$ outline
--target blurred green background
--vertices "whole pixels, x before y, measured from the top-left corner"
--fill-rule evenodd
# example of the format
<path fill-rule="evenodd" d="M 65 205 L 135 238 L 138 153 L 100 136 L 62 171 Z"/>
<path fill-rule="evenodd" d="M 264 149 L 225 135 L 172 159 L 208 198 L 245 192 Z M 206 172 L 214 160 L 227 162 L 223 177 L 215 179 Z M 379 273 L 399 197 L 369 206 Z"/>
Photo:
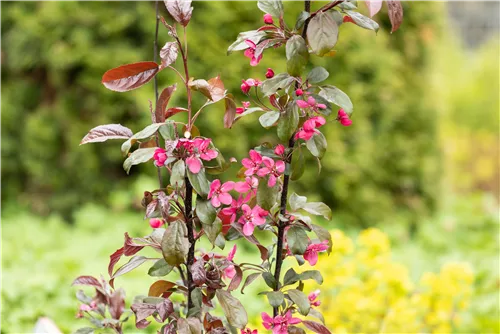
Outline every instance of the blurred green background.
<path fill-rule="evenodd" d="M 327 203 L 334 210 L 333 222 L 319 222 L 328 229 L 339 229 L 352 238 L 367 227 L 376 227 L 388 235 L 392 243 L 392 258 L 405 265 L 414 280 L 450 261 L 469 262 L 475 275 L 470 306 L 464 313 L 463 321 L 450 330 L 459 333 L 499 333 L 499 178 L 499 72 L 498 3 L 482 4 L 484 18 L 478 20 L 476 2 L 404 2 L 405 16 L 401 29 L 392 35 L 385 9 L 374 18 L 382 25 L 378 35 L 350 24 L 342 24 L 335 58 L 313 58 L 314 65 L 324 66 L 330 73 L 329 82 L 347 92 L 354 104 L 353 126 L 345 129 L 330 123 L 325 132 L 329 145 L 319 177 L 313 160 L 301 181 L 292 184 L 293 191 Z M 138 237 L 150 231 L 139 210 L 142 191 L 156 188 L 153 165 L 134 167 L 128 177 L 123 170 L 118 141 L 79 147 L 79 142 L 89 129 L 100 124 L 120 123 L 137 132 L 150 122 L 148 101 L 154 97 L 152 84 L 126 94 L 107 91 L 99 82 L 104 71 L 122 64 L 153 59 L 152 45 L 155 27 L 153 2 L 1 2 L 2 71 L 1 149 L 2 153 L 2 333 L 29 332 L 39 316 L 49 315 L 65 333 L 85 325 L 73 318 L 78 306 L 71 283 L 78 274 L 105 275 L 109 255 L 121 245 L 125 230 Z M 244 101 L 239 88 L 242 78 L 263 78 L 267 66 L 277 73 L 285 71 L 284 49 L 266 50 L 261 65 L 253 69 L 240 52 L 226 57 L 226 48 L 240 32 L 260 27 L 262 16 L 254 2 L 194 2 L 194 14 L 188 30 L 191 76 L 208 79 L 220 74 L 228 90 Z M 239 159 L 262 139 L 276 143 L 278 139 L 262 130 L 255 114 L 237 123 L 232 130 L 222 128 L 223 106 L 219 103 L 209 107 L 197 121 L 203 135 L 212 138 L 225 156 Z M 152 281 L 144 268 L 120 279 L 131 301 L 135 294 L 144 294 Z M 291 26 L 302 7 L 299 2 L 286 2 L 286 20 Z M 174 82 L 177 78 L 166 70 L 159 75 L 160 87 Z M 185 105 L 182 88 L 178 90 L 170 105 Z M 160 29 L 160 46 L 169 40 L 165 29 Z M 255 257 L 253 248 L 243 250 L 241 257 Z M 251 308 L 256 315 L 262 304 L 256 303 Z"/>

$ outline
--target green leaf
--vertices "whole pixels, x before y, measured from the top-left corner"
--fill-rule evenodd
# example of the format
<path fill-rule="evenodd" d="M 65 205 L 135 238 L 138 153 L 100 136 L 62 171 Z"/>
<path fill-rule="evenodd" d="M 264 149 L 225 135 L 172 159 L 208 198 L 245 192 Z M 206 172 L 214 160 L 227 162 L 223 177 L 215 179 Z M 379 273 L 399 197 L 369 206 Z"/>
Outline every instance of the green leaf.
<path fill-rule="evenodd" d="M 301 29 L 305 22 L 310 16 L 310 13 L 305 11 L 303 11 L 298 15 L 295 26 L 295 30 L 297 30 Z"/>
<path fill-rule="evenodd" d="M 135 150 L 134 152 L 130 154 L 128 158 L 124 161 L 123 166 L 124 170 L 128 173 L 129 173 L 131 167 L 138 164 L 147 162 L 153 158 L 154 152 L 158 148 L 154 147 L 152 148 L 143 148 Z"/>
<path fill-rule="evenodd" d="M 332 112 L 332 104 L 327 100 L 323 97 L 319 95 L 315 94 L 310 94 L 316 101 L 316 103 L 320 103 L 325 105 L 326 107 L 326 109 L 318 109 L 318 112 L 323 115 L 325 116 L 329 116 Z"/>
<path fill-rule="evenodd" d="M 330 243 L 329 244 L 328 254 L 330 254 L 332 249 L 332 240 L 330 232 L 326 229 L 318 225 L 312 224 L 312 226 L 311 226 L 313 231 L 321 242 L 326 240 Z"/>
<path fill-rule="evenodd" d="M 312 137 L 312 138 L 306 141 L 306 147 L 308 148 L 312 155 L 321 159 L 326 151 L 327 143 L 326 139 L 322 133 L 320 132 L 316 132 Z"/>
<path fill-rule="evenodd" d="M 203 228 L 204 231 L 212 245 L 217 245 L 216 242 L 217 238 L 219 234 L 222 230 L 222 221 L 218 218 L 211 224 L 202 224 Z M 218 246 L 220 247 L 218 248 L 224 248 L 222 247 Z"/>
<path fill-rule="evenodd" d="M 274 277 L 271 273 L 267 272 L 264 272 L 262 275 L 262 276 L 264 280 L 268 287 L 269 286 L 273 290 L 277 288 L 277 283 Z"/>
<path fill-rule="evenodd" d="M 198 196 L 196 198 L 196 214 L 202 223 L 208 225 L 212 225 L 216 219 L 217 215 L 215 208 L 212 206 L 210 202 Z"/>
<path fill-rule="evenodd" d="M 293 284 L 300 280 L 300 276 L 293 270 L 295 269 L 291 268 L 285 273 L 283 284 L 284 284 L 284 286 Z"/>
<path fill-rule="evenodd" d="M 325 219 L 330 220 L 332 219 L 332 212 L 330 208 L 325 204 L 321 202 L 310 202 L 301 207 L 303 208 L 302 209 L 312 214 L 316 215 L 320 215 L 324 217 Z"/>
<path fill-rule="evenodd" d="M 132 145 L 139 140 L 148 138 L 155 134 L 159 127 L 166 124 L 167 123 L 154 123 L 149 125 L 139 132 L 135 134 L 122 144 L 121 149 L 123 155 L 126 156 L 128 153 Z"/>
<path fill-rule="evenodd" d="M 277 122 L 280 117 L 280 112 L 276 111 L 270 111 L 263 114 L 259 117 L 259 121 L 261 125 L 265 128 L 268 128 L 272 126 Z"/>
<path fill-rule="evenodd" d="M 323 282 L 323 278 L 321 274 L 318 270 L 310 270 L 299 274 L 300 280 L 308 280 L 312 279 L 316 281 L 317 283 L 321 285 Z"/>
<path fill-rule="evenodd" d="M 278 183 L 273 187 L 269 187 L 267 184 L 267 178 L 263 178 L 265 179 L 260 180 L 257 190 L 257 204 L 262 208 L 266 210 L 270 210 L 277 202 L 279 193 L 279 188 Z"/>
<path fill-rule="evenodd" d="M 286 235 L 288 246 L 292 254 L 296 254 L 300 255 L 304 254 L 306 250 L 309 243 L 309 239 L 308 239 L 306 231 L 302 227 L 297 225 L 292 225 L 287 231 Z"/>
<path fill-rule="evenodd" d="M 338 25 L 330 13 L 320 12 L 309 21 L 307 33 L 307 38 L 311 47 L 313 52 L 319 56 L 322 56 L 331 51 L 337 42 L 338 36 Z"/>
<path fill-rule="evenodd" d="M 115 271 L 115 272 L 111 278 L 112 279 L 122 275 L 129 272 L 138 267 L 148 260 L 149 259 L 143 256 L 133 256 L 128 262 Z"/>
<path fill-rule="evenodd" d="M 345 11 L 349 17 L 351 17 L 355 24 L 363 28 L 377 32 L 379 30 L 379 26 L 377 22 L 376 22 L 370 18 L 363 15 L 358 12 L 350 10 Z"/>
<path fill-rule="evenodd" d="M 294 181 L 298 180 L 303 174 L 305 170 L 305 159 L 301 149 L 299 148 L 292 157 L 291 168 L 291 174 L 290 178 L 293 182 Z"/>
<path fill-rule="evenodd" d="M 320 91 L 319 95 L 324 98 L 328 101 L 335 104 L 340 107 L 344 109 L 347 114 L 351 115 L 353 111 L 353 105 L 349 97 L 342 91 L 334 86 L 329 85 L 320 87 L 321 91 Z"/>
<path fill-rule="evenodd" d="M 339 4 L 338 7 L 344 10 L 352 10 L 357 8 L 357 6 L 352 2 L 348 1 L 344 1 Z"/>
<path fill-rule="evenodd" d="M 293 83 L 295 79 L 287 73 L 281 73 L 274 76 L 273 78 L 263 81 L 261 88 L 262 93 L 267 97 L 272 95 L 276 93 L 280 89 L 285 89 L 289 87 Z"/>
<path fill-rule="evenodd" d="M 280 140 L 284 142 L 288 142 L 289 140 L 295 132 L 297 128 L 299 121 L 299 117 L 298 106 L 293 102 L 288 104 L 286 109 L 279 119 L 277 126 L 277 134 Z"/>
<path fill-rule="evenodd" d="M 287 291 L 287 292 L 289 296 L 292 300 L 298 307 L 299 312 L 306 317 L 309 313 L 310 307 L 310 303 L 307 296 L 301 291 L 294 289 L 292 289 Z"/>
<path fill-rule="evenodd" d="M 307 76 L 307 80 L 312 84 L 321 82 L 325 80 L 329 77 L 329 73 L 325 68 L 321 67 L 315 67 L 309 72 Z"/>
<path fill-rule="evenodd" d="M 305 40 L 299 35 L 294 35 L 290 38 L 289 38 L 286 44 L 287 71 L 291 76 L 297 77 L 301 75 L 309 59 L 309 54 Z"/>
<path fill-rule="evenodd" d="M 324 316 L 317 310 L 313 308 L 311 308 L 309 312 L 309 316 L 312 316 L 318 319 L 324 324 L 325 322 Z"/>
<path fill-rule="evenodd" d="M 170 122 L 172 121 L 168 122 L 158 128 L 158 131 L 163 138 L 168 141 L 169 140 L 171 141 L 176 139 L 175 127 L 174 122 Z"/>
<path fill-rule="evenodd" d="M 188 178 L 190 182 L 197 194 L 205 198 L 208 194 L 210 189 L 210 185 L 207 179 L 206 180 L 205 171 L 203 167 L 197 174 L 192 173 L 189 169 L 185 170 L 187 171 Z"/>
<path fill-rule="evenodd" d="M 186 172 L 185 163 L 183 160 L 179 160 L 172 165 L 172 170 L 170 178 L 170 185 L 171 185 L 175 188 L 182 188 L 184 185 L 185 176 Z"/>
<path fill-rule="evenodd" d="M 266 294 L 270 305 L 273 307 L 277 307 L 283 303 L 284 299 L 284 294 L 280 291 L 271 291 L 273 292 L 269 292 Z"/>
<path fill-rule="evenodd" d="M 93 334 L 95 330 L 94 328 L 90 327 L 82 327 L 84 328 L 79 328 L 78 330 L 73 333 L 74 334 Z"/>
<path fill-rule="evenodd" d="M 294 193 L 293 192 L 289 198 L 289 203 L 292 210 L 292 211 L 296 211 L 303 207 L 307 202 L 307 197 L 298 195 L 299 194 Z"/>
<path fill-rule="evenodd" d="M 258 8 L 265 13 L 270 14 L 274 17 L 279 18 L 283 16 L 284 12 L 283 5 L 281 0 L 259 0 L 257 4 Z"/>
<path fill-rule="evenodd" d="M 245 328 L 248 322 L 248 317 L 246 312 L 244 308 L 240 302 L 228 292 L 221 289 L 216 289 L 216 296 L 219 301 L 222 308 L 230 325 L 237 328 L 241 329 Z"/>
<path fill-rule="evenodd" d="M 160 259 L 149 269 L 148 274 L 149 275 L 155 277 L 160 277 L 165 276 L 170 273 L 173 269 L 173 266 L 169 265 L 164 259 Z"/>
<path fill-rule="evenodd" d="M 235 42 L 228 47 L 227 53 L 228 55 L 234 51 L 239 51 L 244 50 L 248 48 L 248 46 L 245 41 L 247 40 L 251 40 L 253 42 L 257 45 L 261 40 L 263 38 L 266 36 L 266 32 L 262 31 L 252 30 L 253 31 L 240 32 Z"/>
<path fill-rule="evenodd" d="M 184 222 L 177 220 L 172 222 L 169 227 L 165 231 L 161 243 L 162 252 L 165 260 L 169 265 L 176 266 L 181 264 L 185 262 L 186 258 L 189 248 L 189 243 L 186 237 L 187 229 Z"/>

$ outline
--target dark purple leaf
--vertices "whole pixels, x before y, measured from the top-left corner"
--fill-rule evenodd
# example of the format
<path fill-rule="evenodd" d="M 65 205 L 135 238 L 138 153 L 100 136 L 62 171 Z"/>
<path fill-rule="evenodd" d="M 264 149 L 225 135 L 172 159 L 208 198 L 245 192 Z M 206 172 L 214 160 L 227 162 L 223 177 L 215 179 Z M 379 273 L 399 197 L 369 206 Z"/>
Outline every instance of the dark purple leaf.
<path fill-rule="evenodd" d="M 119 289 L 119 290 L 114 291 L 110 298 L 110 300 L 109 311 L 113 319 L 115 319 L 119 320 L 124 311 L 125 305 L 123 290 Z"/>
<path fill-rule="evenodd" d="M 136 316 L 136 326 L 138 329 L 142 329 L 147 327 L 150 323 L 151 322 L 144 320 L 148 317 L 152 315 L 156 312 L 156 304 L 137 303 L 130 306 L 132 310 Z"/>
<path fill-rule="evenodd" d="M 307 320 L 303 320 L 303 322 L 302 322 L 305 327 L 316 333 L 323 334 L 331 334 L 331 332 L 323 325 L 319 323 L 312 321 Z"/>
<path fill-rule="evenodd" d="M 102 288 L 102 284 L 99 281 L 99 280 L 94 277 L 90 276 L 80 276 L 74 280 L 72 284 L 73 285 L 83 285 L 92 286 L 100 288 Z"/>
<path fill-rule="evenodd" d="M 173 116 L 178 113 L 183 112 L 187 112 L 188 110 L 189 109 L 178 107 L 171 107 L 173 108 L 168 108 L 165 113 L 165 120 Z"/>
<path fill-rule="evenodd" d="M 148 260 L 149 259 L 143 256 L 134 256 L 125 264 L 118 269 L 116 271 L 113 275 L 112 278 L 113 279 L 124 274 L 129 272 L 136 268 Z"/>
<path fill-rule="evenodd" d="M 387 1 L 388 9 L 388 13 L 390 21 L 392 26 L 391 33 L 396 31 L 400 26 L 403 20 L 403 8 L 401 2 L 397 0 L 389 0 Z"/>
<path fill-rule="evenodd" d="M 96 142 L 103 142 L 109 139 L 128 139 L 132 137 L 133 133 L 130 129 L 119 124 L 108 124 L 106 125 L 101 125 L 94 128 L 90 130 L 88 134 L 81 140 L 80 145 Z"/>
<path fill-rule="evenodd" d="M 198 286 L 200 286 L 204 284 L 206 280 L 206 272 L 204 267 L 204 263 L 202 259 L 198 259 L 191 267 L 191 272 L 194 284 Z"/>
<path fill-rule="evenodd" d="M 121 257 L 124 253 L 124 247 L 123 247 L 119 249 L 112 254 L 110 256 L 110 262 L 108 266 L 108 273 L 111 278 L 112 275 L 114 266 L 118 263 Z"/>
<path fill-rule="evenodd" d="M 164 322 L 170 314 L 172 314 L 174 311 L 173 303 L 168 299 L 165 298 L 161 303 L 156 304 L 156 308 L 158 313 L 158 315 L 161 320 L 161 322 Z"/>
<path fill-rule="evenodd" d="M 178 50 L 177 43 L 175 42 L 167 42 L 160 51 L 160 56 L 162 60 L 162 67 L 166 67 L 174 63 L 178 55 Z"/>
<path fill-rule="evenodd" d="M 225 98 L 225 106 L 224 123 L 224 127 L 227 128 L 231 128 L 234 122 L 236 115 L 236 105 L 233 99 L 233 95 L 232 94 L 228 94 Z"/>
<path fill-rule="evenodd" d="M 243 274 L 241 268 L 238 266 L 236 265 L 234 266 L 236 273 L 233 277 L 227 289 L 228 291 L 232 291 L 238 288 L 242 280 L 243 276 Z"/>
<path fill-rule="evenodd" d="M 241 293 L 244 294 L 243 290 L 259 277 L 260 277 L 261 273 L 259 272 L 255 273 L 253 273 L 247 276 L 247 277 L 245 280 L 241 290 Z"/>
<path fill-rule="evenodd" d="M 155 119 L 156 123 L 161 123 L 165 121 L 165 112 L 169 101 L 173 93 L 175 92 L 176 88 L 176 84 L 173 85 L 165 88 L 161 93 L 156 104 Z"/>
<path fill-rule="evenodd" d="M 145 84 L 153 78 L 159 70 L 158 64 L 154 62 L 149 61 L 145 62 L 124 65 L 110 70 L 105 73 L 102 78 L 102 82 L 106 88 L 114 91 L 123 92 L 135 89 Z"/>
<path fill-rule="evenodd" d="M 157 197 L 158 203 L 163 219 L 167 220 L 169 216 L 169 211 L 170 207 L 169 198 L 163 191 L 159 191 Z"/>
<path fill-rule="evenodd" d="M 191 0 L 165 0 L 164 2 L 167 9 L 171 16 L 178 22 L 185 27 L 189 22 L 192 14 L 193 8 L 191 5 Z"/>
<path fill-rule="evenodd" d="M 127 256 L 131 256 L 135 254 L 145 247 L 134 243 L 132 237 L 131 239 L 127 232 L 126 234 L 125 232 L 125 241 L 123 249 L 124 249 L 124 255 Z"/>

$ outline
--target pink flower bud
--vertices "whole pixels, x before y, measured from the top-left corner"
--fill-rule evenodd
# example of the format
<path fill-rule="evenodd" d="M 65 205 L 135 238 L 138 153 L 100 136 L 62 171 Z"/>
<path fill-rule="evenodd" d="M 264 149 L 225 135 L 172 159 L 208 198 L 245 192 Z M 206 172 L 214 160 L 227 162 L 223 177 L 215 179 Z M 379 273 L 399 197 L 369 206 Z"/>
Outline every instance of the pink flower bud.
<path fill-rule="evenodd" d="M 241 89 L 244 94 L 248 94 L 251 88 L 251 86 L 244 80 L 242 80 Z"/>
<path fill-rule="evenodd" d="M 266 78 L 270 79 L 270 78 L 274 77 L 274 71 L 270 68 L 268 68 L 266 74 L 265 73 Z"/>
<path fill-rule="evenodd" d="M 272 15 L 268 14 L 265 14 L 263 17 L 264 23 L 267 24 L 273 24 L 273 20 Z"/>
<path fill-rule="evenodd" d="M 155 218 L 151 218 L 153 219 L 150 219 L 149 223 L 151 227 L 156 229 L 157 228 L 158 228 L 163 225 L 163 221 L 161 219 Z"/>
<path fill-rule="evenodd" d="M 299 88 L 299 90 L 298 88 L 295 92 L 296 96 L 302 96 L 303 94 L 303 90 Z"/>
<path fill-rule="evenodd" d="M 275 154 L 280 156 L 284 154 L 285 150 L 285 148 L 282 144 L 278 144 L 280 145 L 277 145 L 274 151 Z"/>

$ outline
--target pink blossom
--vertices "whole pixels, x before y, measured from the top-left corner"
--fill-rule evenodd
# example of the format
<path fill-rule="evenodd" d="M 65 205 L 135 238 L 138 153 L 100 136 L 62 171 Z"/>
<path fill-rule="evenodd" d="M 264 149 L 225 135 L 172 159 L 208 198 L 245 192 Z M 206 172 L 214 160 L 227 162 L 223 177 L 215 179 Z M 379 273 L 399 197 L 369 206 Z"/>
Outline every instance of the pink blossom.
<path fill-rule="evenodd" d="M 220 219 L 223 221 L 223 226 L 225 222 L 225 221 L 224 217 L 229 220 L 228 223 L 230 224 L 236 221 L 236 218 L 237 214 L 241 209 L 242 205 L 247 202 L 247 200 L 248 196 L 244 198 L 241 195 L 237 200 L 233 199 L 230 207 L 223 208 L 220 213 L 221 213 L 224 218 Z M 236 185 L 235 183 L 235 187 L 236 189 Z"/>
<path fill-rule="evenodd" d="M 277 180 L 280 176 L 285 170 L 285 163 L 279 159 L 275 164 L 274 160 L 268 157 L 262 157 L 262 161 L 265 167 L 261 168 L 256 172 L 259 177 L 264 177 L 267 175 L 269 176 L 268 185 L 270 187 L 274 187 Z"/>
<path fill-rule="evenodd" d="M 81 304 L 79 308 L 80 311 L 83 312 L 87 312 L 92 310 L 92 309 L 89 305 L 85 304 Z"/>
<path fill-rule="evenodd" d="M 327 242 L 326 240 L 321 243 L 314 244 L 310 244 L 303 255 L 304 259 L 309 262 L 310 265 L 313 266 L 317 263 L 318 259 L 318 253 L 326 251 L 329 247 L 328 244 L 328 240 Z"/>
<path fill-rule="evenodd" d="M 242 80 L 242 82 L 241 89 L 244 94 L 248 94 L 249 90 L 250 92 L 251 87 L 256 87 L 261 85 L 262 83 L 262 82 L 256 79 L 255 79 L 250 78 L 246 80 Z"/>
<path fill-rule="evenodd" d="M 340 110 L 339 108 L 337 120 L 344 126 L 349 126 L 352 124 L 352 120 L 350 120 L 348 114 L 341 108 Z"/>
<path fill-rule="evenodd" d="M 318 295 L 319 297 L 320 291 L 319 289 L 312 292 L 308 295 L 308 299 L 310 303 L 311 307 L 316 307 L 320 306 L 321 302 L 320 300 L 317 300 Z"/>
<path fill-rule="evenodd" d="M 229 278 L 232 279 L 236 273 L 236 271 L 234 265 L 230 265 L 224 269 L 224 276 Z M 234 258 L 235 252 L 236 254 L 237 247 L 235 244 L 227 256 L 227 260 L 232 262 Z"/>
<path fill-rule="evenodd" d="M 210 161 L 218 156 L 218 152 L 210 148 L 211 139 L 197 138 L 193 140 L 182 138 L 180 138 L 176 148 L 184 148 L 187 154 L 186 163 L 188 167 L 191 172 L 197 174 L 201 170 L 202 166 L 202 162 L 200 158 L 206 161 Z"/>
<path fill-rule="evenodd" d="M 163 220 L 161 219 L 155 218 L 151 218 L 149 222 L 149 223 L 151 227 L 156 229 L 157 228 L 161 227 L 163 224 Z"/>
<path fill-rule="evenodd" d="M 250 106 L 250 102 L 246 101 L 243 101 L 242 104 L 243 107 L 240 107 L 236 108 L 236 112 L 237 114 L 241 114 Z"/>
<path fill-rule="evenodd" d="M 265 14 L 263 17 L 264 23 L 267 24 L 273 24 L 273 19 L 271 14 Z"/>
<path fill-rule="evenodd" d="M 299 129 L 295 136 L 295 139 L 299 139 L 309 140 L 315 134 L 313 133 L 319 132 L 315 129 L 325 124 L 326 120 L 321 116 L 316 116 L 311 118 L 304 122 L 303 127 Z"/>
<path fill-rule="evenodd" d="M 245 40 L 245 43 L 249 46 L 244 52 L 245 57 L 249 58 L 251 59 L 250 64 L 251 66 L 255 66 L 258 65 L 258 64 L 262 58 L 262 53 L 257 57 L 255 57 L 256 48 L 256 44 L 253 41 L 249 40 Z"/>
<path fill-rule="evenodd" d="M 246 158 L 242 159 L 242 165 L 248 169 L 244 172 L 246 176 L 250 176 L 257 172 L 257 171 L 260 167 L 262 163 L 262 158 L 261 154 L 254 150 L 249 150 L 249 155 L 250 159 Z"/>
<path fill-rule="evenodd" d="M 307 100 L 308 101 L 301 100 L 297 100 L 296 102 L 300 109 L 306 109 L 308 108 L 318 113 L 319 109 L 325 109 L 328 107 L 324 104 L 320 103 L 316 103 L 316 100 L 311 96 L 309 96 Z"/>
<path fill-rule="evenodd" d="M 302 96 L 303 94 L 303 90 L 299 88 L 299 90 L 298 88 L 295 92 L 296 96 Z"/>
<path fill-rule="evenodd" d="M 198 149 L 197 150 L 200 157 L 202 159 L 206 161 L 209 161 L 216 158 L 218 156 L 218 152 L 215 150 L 208 148 L 210 147 L 211 139 L 195 138 L 193 141 L 193 146 Z"/>
<path fill-rule="evenodd" d="M 154 153 L 153 157 L 155 166 L 159 167 L 163 166 L 166 160 L 167 160 L 167 156 L 166 151 L 162 148 L 157 148 Z"/>
<path fill-rule="evenodd" d="M 258 332 L 255 328 L 255 330 L 253 330 L 246 328 L 247 329 L 242 329 L 240 334 L 258 334 Z"/>
<path fill-rule="evenodd" d="M 221 185 L 220 179 L 217 179 L 212 182 L 210 186 L 210 190 L 208 195 L 208 199 L 211 199 L 211 203 L 216 209 L 222 204 L 228 205 L 232 203 L 232 197 L 228 192 L 234 188 L 234 182 L 230 181 L 226 182 Z"/>
<path fill-rule="evenodd" d="M 285 150 L 285 149 L 284 145 L 280 144 L 278 144 L 275 148 L 274 153 L 279 156 L 282 156 L 284 154 Z"/>
<path fill-rule="evenodd" d="M 266 73 L 265 76 L 265 77 L 269 79 L 274 77 L 275 73 L 274 72 L 271 68 L 268 68 Z"/>
<path fill-rule="evenodd" d="M 246 204 L 243 204 L 242 207 L 243 214 L 238 220 L 243 226 L 243 231 L 244 235 L 248 236 L 253 234 L 255 226 L 259 226 L 265 224 L 265 218 L 268 214 L 268 212 L 257 205 L 252 209 Z"/>
<path fill-rule="evenodd" d="M 272 329 L 272 334 L 287 334 L 289 325 L 292 325 L 300 323 L 302 321 L 298 318 L 293 318 L 290 309 L 284 316 L 278 315 L 272 319 L 267 313 L 263 312 L 262 311 L 261 316 L 263 321 L 263 325 L 267 330 Z"/>
<path fill-rule="evenodd" d="M 186 159 L 186 163 L 190 171 L 195 174 L 199 173 L 199 172 L 201 169 L 202 164 L 200 159 L 194 155 L 192 155 L 187 158 Z"/>
<path fill-rule="evenodd" d="M 252 86 L 251 86 L 244 80 L 242 80 L 241 89 L 244 94 L 248 94 L 248 93 L 250 90 Z"/>
<path fill-rule="evenodd" d="M 234 190 L 242 194 L 249 192 L 251 192 L 249 194 L 250 198 L 254 196 L 256 193 L 258 185 L 258 180 L 256 177 L 252 176 L 253 177 L 247 177 L 246 176 L 245 181 L 237 182 L 235 184 Z M 250 200 L 248 198 L 246 201 Z"/>
<path fill-rule="evenodd" d="M 227 260 L 232 261 L 233 261 L 237 248 L 237 245 L 234 245 L 230 252 L 229 252 L 227 256 Z"/>

